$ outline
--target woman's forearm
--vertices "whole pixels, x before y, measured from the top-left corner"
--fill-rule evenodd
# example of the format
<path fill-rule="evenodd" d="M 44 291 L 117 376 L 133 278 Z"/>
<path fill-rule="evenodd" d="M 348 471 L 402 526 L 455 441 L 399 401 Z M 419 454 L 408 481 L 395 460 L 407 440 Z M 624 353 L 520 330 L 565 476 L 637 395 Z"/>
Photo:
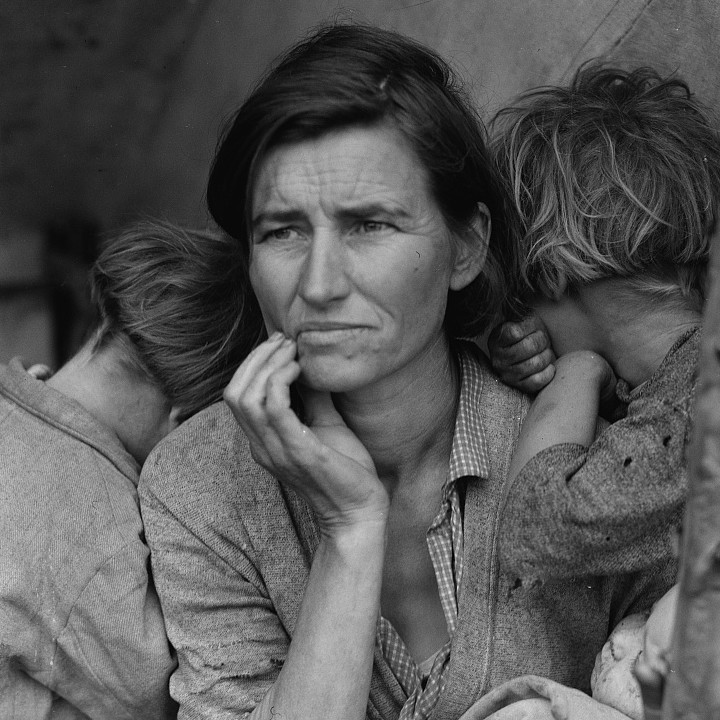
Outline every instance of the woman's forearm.
<path fill-rule="evenodd" d="M 361 720 L 365 719 L 373 661 L 373 653 L 378 614 L 385 544 L 385 522 L 378 521 L 343 530 L 331 536 L 322 537 L 314 558 L 300 612 L 286 660 L 275 684 L 252 714 L 253 719 L 312 720 Z"/>

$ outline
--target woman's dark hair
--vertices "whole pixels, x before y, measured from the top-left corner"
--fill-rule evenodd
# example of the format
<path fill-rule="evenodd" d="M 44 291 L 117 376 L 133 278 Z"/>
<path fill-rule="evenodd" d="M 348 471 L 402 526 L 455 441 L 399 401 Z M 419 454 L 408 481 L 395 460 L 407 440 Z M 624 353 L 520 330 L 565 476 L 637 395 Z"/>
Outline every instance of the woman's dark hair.
<path fill-rule="evenodd" d="M 485 203 L 492 217 L 492 235 L 483 273 L 465 289 L 449 294 L 444 328 L 451 337 L 467 337 L 479 334 L 494 320 L 504 301 L 504 287 L 499 269 L 506 243 L 504 195 L 487 151 L 485 128 L 451 67 L 434 52 L 401 34 L 365 25 L 343 24 L 323 28 L 288 51 L 239 108 L 220 141 L 208 183 L 207 198 L 209 209 L 216 222 L 240 243 L 247 277 L 250 251 L 250 215 L 253 187 L 261 163 L 273 147 L 320 137 L 329 132 L 346 127 L 384 125 L 396 129 L 408 141 L 428 173 L 430 189 L 450 229 L 466 242 L 472 242 L 471 226 L 479 202 Z"/>

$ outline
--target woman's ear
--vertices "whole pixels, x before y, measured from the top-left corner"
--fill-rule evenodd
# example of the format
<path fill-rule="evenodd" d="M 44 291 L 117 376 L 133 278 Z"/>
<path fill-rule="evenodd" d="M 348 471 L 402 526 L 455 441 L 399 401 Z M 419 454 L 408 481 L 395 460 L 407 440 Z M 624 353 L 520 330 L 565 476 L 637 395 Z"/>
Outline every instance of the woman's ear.
<path fill-rule="evenodd" d="M 450 289 L 456 291 L 460 290 L 469 285 L 481 272 L 485 262 L 490 239 L 492 224 L 491 217 L 487 206 L 483 203 L 477 203 L 476 212 L 469 227 L 461 237 L 457 238 L 457 249 L 454 266 L 450 279 Z"/>

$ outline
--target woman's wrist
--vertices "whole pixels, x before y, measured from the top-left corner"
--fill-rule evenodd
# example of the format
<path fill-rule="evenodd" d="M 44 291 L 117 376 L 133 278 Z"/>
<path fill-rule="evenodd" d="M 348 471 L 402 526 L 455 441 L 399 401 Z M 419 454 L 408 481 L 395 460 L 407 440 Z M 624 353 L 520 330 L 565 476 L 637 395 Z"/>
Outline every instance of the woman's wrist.
<path fill-rule="evenodd" d="M 389 510 L 389 501 L 378 499 L 375 503 L 331 516 L 318 518 L 320 531 L 322 536 L 329 539 L 341 549 L 359 548 L 366 544 L 371 544 L 379 538 L 384 544 Z"/>

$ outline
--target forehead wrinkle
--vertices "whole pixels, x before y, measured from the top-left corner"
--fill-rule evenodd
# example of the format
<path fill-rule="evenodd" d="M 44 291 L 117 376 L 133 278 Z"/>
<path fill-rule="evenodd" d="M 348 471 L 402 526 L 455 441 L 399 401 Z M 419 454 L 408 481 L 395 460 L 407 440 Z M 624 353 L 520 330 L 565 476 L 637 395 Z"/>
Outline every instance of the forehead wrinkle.
<path fill-rule="evenodd" d="M 276 154 L 272 154 L 262 165 L 254 191 L 253 214 L 254 216 L 258 204 L 273 204 L 283 207 L 292 203 L 288 195 L 294 185 L 298 185 L 298 180 L 304 188 L 311 189 L 313 184 L 313 174 L 309 169 L 306 163 L 299 161 L 288 162 L 288 158 L 283 158 Z M 295 166 L 293 172 L 287 172 L 292 168 L 287 165 Z M 287 181 L 293 177 L 292 183 Z"/>
<path fill-rule="evenodd" d="M 403 166 L 401 173 L 399 166 L 391 166 L 389 170 L 387 164 L 373 162 L 373 158 L 361 158 L 360 162 L 352 165 L 354 172 L 350 173 L 348 168 L 330 183 L 330 194 L 319 199 L 325 211 L 350 217 L 362 215 L 366 212 L 372 214 L 377 211 L 386 212 L 393 215 L 409 216 L 415 214 L 419 215 L 417 207 L 421 200 L 421 196 L 412 185 L 412 169 Z"/>
<path fill-rule="evenodd" d="M 268 156 L 261 168 L 255 193 L 254 216 L 257 204 L 277 205 L 278 209 L 316 203 L 328 214 L 335 214 L 339 211 L 352 213 L 354 209 L 381 205 L 390 211 L 413 212 L 421 199 L 417 185 L 418 179 L 422 182 L 424 192 L 428 191 L 428 181 L 423 167 L 406 143 L 396 140 L 396 147 L 404 154 L 405 162 L 392 163 L 383 155 L 368 155 L 365 150 L 352 144 L 324 146 L 324 152 L 318 152 L 320 146 L 328 141 L 327 136 L 317 140 L 278 148 Z"/>

